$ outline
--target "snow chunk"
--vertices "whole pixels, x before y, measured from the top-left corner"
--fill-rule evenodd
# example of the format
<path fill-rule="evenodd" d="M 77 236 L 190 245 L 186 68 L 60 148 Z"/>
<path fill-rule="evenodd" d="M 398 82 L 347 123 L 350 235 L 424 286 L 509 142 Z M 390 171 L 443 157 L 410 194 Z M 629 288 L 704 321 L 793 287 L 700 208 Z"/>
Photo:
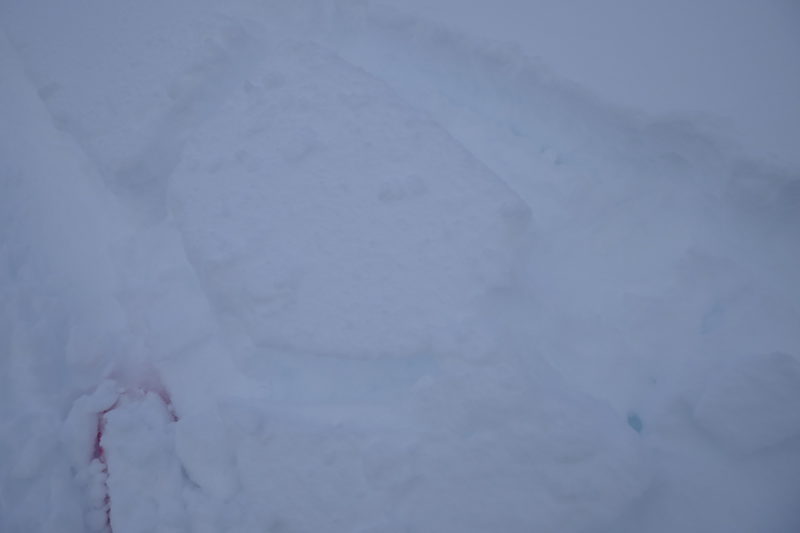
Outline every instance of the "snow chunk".
<path fill-rule="evenodd" d="M 171 205 L 186 242 L 188 254 L 219 310 L 234 317 L 258 344 L 316 352 L 356 355 L 407 354 L 426 348 L 453 349 L 456 332 L 474 312 L 476 302 L 487 289 L 503 284 L 515 263 L 515 244 L 528 227 L 529 210 L 505 185 L 424 114 L 407 105 L 381 83 L 333 55 L 311 45 L 284 44 L 231 98 L 192 140 L 171 184 Z"/>
<path fill-rule="evenodd" d="M 121 397 L 118 405 L 106 414 L 107 421 L 101 443 L 106 452 L 107 457 L 111 528 L 116 533 L 142 533 L 154 531 L 185 531 L 185 511 L 183 500 L 184 479 L 180 463 L 174 449 L 174 419 L 163 399 L 155 392 L 141 392 L 136 394 L 129 393 Z"/>

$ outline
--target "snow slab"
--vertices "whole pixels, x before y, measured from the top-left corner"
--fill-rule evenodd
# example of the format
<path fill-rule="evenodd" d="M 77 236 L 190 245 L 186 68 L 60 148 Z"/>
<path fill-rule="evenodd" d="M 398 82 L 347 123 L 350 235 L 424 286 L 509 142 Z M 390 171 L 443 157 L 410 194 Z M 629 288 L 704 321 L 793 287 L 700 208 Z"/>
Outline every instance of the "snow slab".
<path fill-rule="evenodd" d="M 454 350 L 487 291 L 503 285 L 513 270 L 520 245 L 529 239 L 529 209 L 506 186 L 424 114 L 408 106 L 381 83 L 317 46 L 300 43 L 281 43 L 232 94 L 217 114 L 193 135 L 170 183 L 170 204 L 192 262 L 220 313 L 232 315 L 256 344 L 304 352 L 344 354 L 351 356 L 412 355 L 424 350 Z"/>

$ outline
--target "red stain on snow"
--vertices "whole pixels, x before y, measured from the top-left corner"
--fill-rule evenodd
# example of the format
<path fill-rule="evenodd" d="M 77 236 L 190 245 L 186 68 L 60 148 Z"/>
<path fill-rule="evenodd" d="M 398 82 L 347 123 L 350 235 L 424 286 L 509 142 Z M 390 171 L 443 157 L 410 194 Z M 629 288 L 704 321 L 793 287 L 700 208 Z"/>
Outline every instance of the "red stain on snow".
<path fill-rule="evenodd" d="M 93 459 L 97 459 L 102 466 L 102 472 L 107 480 L 108 472 L 106 454 L 101 442 L 104 434 L 106 423 L 106 415 L 118 405 L 118 401 L 109 408 L 99 413 L 98 416 L 96 436 L 94 446 Z M 110 515 L 111 507 L 110 496 L 106 479 L 103 482 L 105 491 L 103 503 L 106 515 L 106 527 L 107 531 L 112 532 Z"/>
<path fill-rule="evenodd" d="M 103 482 L 105 491 L 104 500 L 104 506 L 106 517 L 105 523 L 106 529 L 109 533 L 113 533 L 111 522 L 111 500 L 107 482 L 109 473 L 106 453 L 102 443 L 107 423 L 107 415 L 112 411 L 118 407 L 123 399 L 143 399 L 149 392 L 157 394 L 166 407 L 172 421 L 176 422 L 178 419 L 169 394 L 161 384 L 158 382 L 156 386 L 141 387 L 123 390 L 119 395 L 118 399 L 108 408 L 98 413 L 97 427 L 92 458 L 98 460 L 102 467 L 101 470 L 106 480 Z"/>

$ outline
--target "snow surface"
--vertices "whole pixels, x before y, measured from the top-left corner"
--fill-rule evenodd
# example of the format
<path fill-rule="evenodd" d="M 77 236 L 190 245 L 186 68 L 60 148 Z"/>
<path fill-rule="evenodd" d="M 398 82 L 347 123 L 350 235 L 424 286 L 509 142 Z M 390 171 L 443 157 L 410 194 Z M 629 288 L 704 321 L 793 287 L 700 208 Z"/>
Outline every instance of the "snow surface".
<path fill-rule="evenodd" d="M 457 11 L 447 2 L 408 12 L 402 4 L 347 0 L 75 2 L 34 1 L 0 5 L 0 532 L 595 532 L 791 532 L 800 530 L 800 171 L 780 157 L 770 161 L 757 141 L 740 149 L 692 121 L 646 115 L 606 102 L 608 86 L 599 95 L 559 77 L 561 56 L 530 58 L 533 39 L 518 45 L 500 40 L 497 18 L 477 18 L 483 6 Z M 764 87 L 793 83 L 791 74 L 765 68 Z M 509 39 L 519 40 L 520 21 L 508 19 Z"/>
<path fill-rule="evenodd" d="M 753 156 L 766 157 L 797 167 L 800 163 L 797 140 L 800 135 L 800 108 L 796 96 L 800 91 L 800 4 L 794 0 L 618 0 L 599 2 L 595 0 L 502 0 L 465 2 L 458 0 L 385 0 L 390 3 L 492 39 L 514 42 L 522 51 L 558 69 L 559 74 L 585 86 L 608 101 L 639 111 L 681 118 L 728 141 L 741 143 Z"/>

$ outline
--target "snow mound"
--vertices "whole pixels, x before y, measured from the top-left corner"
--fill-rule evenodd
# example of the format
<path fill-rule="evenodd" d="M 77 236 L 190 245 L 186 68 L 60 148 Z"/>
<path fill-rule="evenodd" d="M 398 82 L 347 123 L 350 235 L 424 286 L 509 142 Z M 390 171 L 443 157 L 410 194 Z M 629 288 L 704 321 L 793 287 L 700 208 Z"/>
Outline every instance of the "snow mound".
<path fill-rule="evenodd" d="M 324 50 L 309 44 L 278 44 L 264 63 L 233 92 L 217 114 L 193 135 L 170 183 L 170 204 L 192 262 L 221 316 L 232 317 L 257 345 L 352 356 L 409 355 L 424 350 L 452 350 L 485 291 L 503 285 L 514 268 L 521 244 L 528 240 L 529 209 L 490 172 L 424 114 L 407 105 L 381 83 Z"/>

